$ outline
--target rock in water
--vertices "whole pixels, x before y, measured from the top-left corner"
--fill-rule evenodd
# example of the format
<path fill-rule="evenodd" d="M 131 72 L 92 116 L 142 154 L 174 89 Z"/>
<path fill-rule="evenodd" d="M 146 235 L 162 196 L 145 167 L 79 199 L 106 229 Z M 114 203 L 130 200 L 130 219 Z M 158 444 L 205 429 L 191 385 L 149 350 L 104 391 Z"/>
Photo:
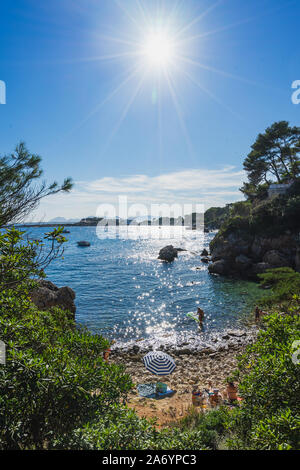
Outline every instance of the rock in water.
<path fill-rule="evenodd" d="M 208 251 L 205 249 L 204 249 L 201 254 L 202 257 L 208 257 L 209 255 Z"/>
<path fill-rule="evenodd" d="M 160 260 L 168 262 L 173 262 L 178 256 L 178 249 L 175 248 L 171 245 L 169 245 L 160 250 L 158 258 Z"/>
<path fill-rule="evenodd" d="M 223 275 L 227 274 L 227 268 L 225 260 L 220 260 L 211 264 L 208 268 L 210 273 L 215 274 Z"/>
<path fill-rule="evenodd" d="M 31 300 L 38 308 L 42 310 L 46 310 L 52 307 L 59 307 L 64 310 L 68 310 L 74 315 L 76 311 L 76 307 L 74 301 L 76 296 L 74 291 L 69 287 L 65 287 L 59 288 L 51 282 L 46 280 L 41 280 L 37 282 L 39 283 L 38 287 L 34 289 L 31 293 Z"/>
<path fill-rule="evenodd" d="M 89 247 L 91 246 L 90 242 L 86 241 L 78 241 L 77 244 L 79 247 Z"/>

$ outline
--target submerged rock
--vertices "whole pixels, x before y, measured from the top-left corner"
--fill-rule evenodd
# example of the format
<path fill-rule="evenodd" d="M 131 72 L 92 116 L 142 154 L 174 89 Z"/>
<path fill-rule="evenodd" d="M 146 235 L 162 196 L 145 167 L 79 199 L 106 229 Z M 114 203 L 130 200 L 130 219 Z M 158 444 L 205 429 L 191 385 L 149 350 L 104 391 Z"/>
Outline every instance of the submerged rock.
<path fill-rule="evenodd" d="M 51 282 L 46 280 L 41 280 L 37 282 L 39 283 L 38 287 L 33 290 L 30 295 L 32 301 L 38 308 L 42 310 L 46 310 L 52 307 L 59 307 L 72 313 L 75 314 L 76 308 L 74 301 L 76 296 L 74 291 L 69 287 L 65 287 L 59 288 Z"/>

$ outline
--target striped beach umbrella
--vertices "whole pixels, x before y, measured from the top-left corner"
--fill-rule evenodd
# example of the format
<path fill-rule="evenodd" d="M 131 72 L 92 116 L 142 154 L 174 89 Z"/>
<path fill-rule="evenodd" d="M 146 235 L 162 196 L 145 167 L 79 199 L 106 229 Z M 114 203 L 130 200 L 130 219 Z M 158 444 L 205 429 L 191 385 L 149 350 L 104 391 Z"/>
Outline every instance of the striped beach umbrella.
<path fill-rule="evenodd" d="M 168 375 L 172 373 L 176 367 L 175 360 L 167 354 L 159 351 L 150 352 L 144 356 L 143 361 L 146 368 L 152 373 L 159 376 L 164 376 Z"/>

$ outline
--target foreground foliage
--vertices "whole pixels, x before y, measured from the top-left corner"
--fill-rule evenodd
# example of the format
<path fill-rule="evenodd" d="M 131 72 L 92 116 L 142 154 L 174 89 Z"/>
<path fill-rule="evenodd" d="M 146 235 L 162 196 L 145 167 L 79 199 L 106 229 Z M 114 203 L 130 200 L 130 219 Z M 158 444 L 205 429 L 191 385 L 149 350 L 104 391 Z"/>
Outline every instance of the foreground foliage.
<path fill-rule="evenodd" d="M 37 244 L 26 241 L 22 232 L 12 229 L 0 234 L 1 277 L 0 282 L 0 340 L 6 344 L 6 364 L 0 364 L 0 449 L 186 449 L 205 449 L 205 435 L 198 431 L 186 432 L 175 429 L 158 432 L 152 423 L 139 419 L 133 411 L 126 408 L 123 404 L 133 384 L 123 367 L 103 362 L 103 352 L 108 346 L 108 341 L 98 335 L 93 335 L 88 331 L 77 327 L 68 312 L 53 307 L 48 311 L 40 311 L 31 303 L 30 292 L 35 285 L 35 279 L 43 274 L 36 259 Z"/>
<path fill-rule="evenodd" d="M 238 369 L 234 377 L 239 380 L 239 390 L 243 400 L 242 406 L 233 414 L 233 420 L 230 427 L 235 436 L 230 442 L 230 447 L 236 449 L 298 449 L 300 445 L 300 361 L 295 361 L 295 347 L 300 336 L 300 319 L 299 314 L 282 315 L 278 314 L 272 314 L 264 319 L 264 327 L 254 345 L 248 348 L 247 352 L 240 360 Z"/>
<path fill-rule="evenodd" d="M 293 309 L 287 314 L 274 314 L 264 319 L 263 327 L 256 342 L 241 359 L 235 375 L 243 401 L 241 406 L 232 410 L 225 407 L 203 415 L 193 412 L 174 427 L 158 430 L 153 423 L 140 418 L 123 404 L 132 386 L 131 380 L 122 367 L 104 362 L 101 356 L 108 343 L 104 338 L 77 327 L 68 312 L 55 308 L 45 311 L 38 310 L 30 301 L 30 291 L 34 285 L 34 277 L 41 275 L 36 258 L 35 247 L 25 240 L 22 233 L 14 231 L 0 235 L 0 257 L 2 264 L 0 294 L 0 340 L 5 342 L 7 349 L 6 364 L 0 366 L 0 449 L 117 449 L 121 450 L 148 449 L 174 449 L 191 450 L 228 448 L 239 449 L 299 449 L 300 420 L 300 371 L 294 344 L 299 340 L 300 323 L 299 318 L 299 298 L 293 298 Z M 275 270 L 275 274 L 266 273 L 264 282 L 273 282 L 274 294 L 285 285 L 286 276 L 293 276 L 293 289 L 298 287 L 299 278 L 288 270 Z"/>

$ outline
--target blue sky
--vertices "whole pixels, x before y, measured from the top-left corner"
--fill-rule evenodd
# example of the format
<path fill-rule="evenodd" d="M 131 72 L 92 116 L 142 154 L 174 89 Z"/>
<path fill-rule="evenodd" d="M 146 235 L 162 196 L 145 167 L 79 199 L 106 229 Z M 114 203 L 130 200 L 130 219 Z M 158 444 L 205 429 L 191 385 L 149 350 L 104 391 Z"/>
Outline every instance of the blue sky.
<path fill-rule="evenodd" d="M 275 121 L 284 119 L 299 126 L 300 106 L 291 104 L 292 82 L 300 78 L 299 22 L 300 1 L 278 0 L 143 0 L 53 0 L 46 2 L 39 0 L 0 0 L 0 80 L 5 81 L 7 89 L 7 105 L 0 105 L 1 154 L 10 152 L 19 140 L 24 140 L 31 151 L 42 155 L 45 177 L 49 182 L 71 176 L 76 183 L 72 194 L 53 197 L 42 203 L 34 217 L 47 220 L 56 216 L 73 217 L 94 216 L 100 203 L 116 203 L 118 195 L 127 195 L 130 202 L 204 203 L 206 207 L 223 204 L 241 199 L 238 189 L 243 179 L 242 162 L 257 134 Z M 145 63 L 138 54 L 149 35 L 148 30 L 165 30 L 168 21 L 168 39 L 180 32 L 171 65 L 167 65 L 167 75 L 158 67 Z"/>

